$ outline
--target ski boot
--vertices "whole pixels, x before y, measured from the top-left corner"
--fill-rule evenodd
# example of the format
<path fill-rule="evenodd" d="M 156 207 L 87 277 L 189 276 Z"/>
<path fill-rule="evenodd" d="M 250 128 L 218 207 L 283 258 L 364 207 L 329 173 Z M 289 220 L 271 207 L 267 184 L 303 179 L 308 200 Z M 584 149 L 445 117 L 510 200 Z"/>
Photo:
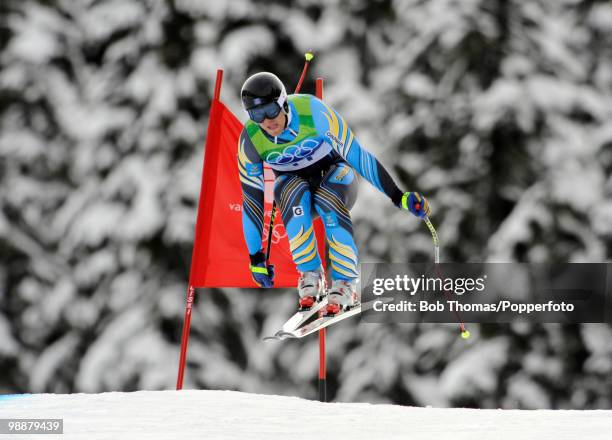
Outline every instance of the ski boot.
<path fill-rule="evenodd" d="M 333 316 L 343 311 L 347 311 L 356 306 L 359 305 L 359 299 L 356 290 L 357 279 L 351 280 L 334 280 L 328 294 L 328 303 L 325 310 L 327 316 Z"/>
<path fill-rule="evenodd" d="M 326 288 L 326 283 L 324 273 L 321 271 L 307 271 L 305 272 L 300 272 L 300 277 L 298 281 L 299 307 L 298 311 L 304 311 L 308 310 L 317 302 L 321 300 L 325 296 Z"/>

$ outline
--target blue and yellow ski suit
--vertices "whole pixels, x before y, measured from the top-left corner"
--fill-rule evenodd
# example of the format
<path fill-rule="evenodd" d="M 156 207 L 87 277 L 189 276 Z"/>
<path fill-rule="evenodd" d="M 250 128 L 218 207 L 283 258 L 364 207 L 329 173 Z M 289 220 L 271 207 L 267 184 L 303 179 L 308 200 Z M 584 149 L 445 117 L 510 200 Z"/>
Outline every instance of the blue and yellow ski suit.
<path fill-rule="evenodd" d="M 277 137 L 271 137 L 252 121 L 246 123 L 239 140 L 238 166 L 243 194 L 243 231 L 250 256 L 261 250 L 262 244 L 264 193 L 263 162 L 268 163 L 275 173 L 274 196 L 288 235 L 292 256 L 298 270 L 302 272 L 319 269 L 322 260 L 318 254 L 312 220 L 316 213 L 323 219 L 329 250 L 330 267 L 332 279 L 352 280 L 358 277 L 358 251 L 354 241 L 350 210 L 356 198 L 357 182 L 355 171 L 390 198 L 395 206 L 400 206 L 403 193 L 375 157 L 361 146 L 344 120 L 336 111 L 312 95 L 297 94 L 288 96 L 288 113 L 286 129 Z"/>

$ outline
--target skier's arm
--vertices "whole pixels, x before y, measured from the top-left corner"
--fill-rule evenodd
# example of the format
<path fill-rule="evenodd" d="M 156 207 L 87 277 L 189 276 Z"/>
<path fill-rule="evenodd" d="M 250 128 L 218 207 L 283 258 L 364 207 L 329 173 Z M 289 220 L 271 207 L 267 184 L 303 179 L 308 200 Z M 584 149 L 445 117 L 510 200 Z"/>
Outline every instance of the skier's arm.
<path fill-rule="evenodd" d="M 243 231 L 249 254 L 252 256 L 256 254 L 261 250 L 264 213 L 264 190 L 263 163 L 247 135 L 244 130 L 239 139 L 238 154 L 238 166 L 242 190 L 242 217 Z"/>
<path fill-rule="evenodd" d="M 363 177 L 378 189 L 390 198 L 395 206 L 401 207 L 404 193 L 399 189 L 387 171 L 373 155 L 362 147 L 354 136 L 352 131 L 342 117 L 333 109 L 317 98 L 312 98 L 312 104 L 313 118 L 317 129 L 326 139 L 334 149 L 338 153 Z"/>

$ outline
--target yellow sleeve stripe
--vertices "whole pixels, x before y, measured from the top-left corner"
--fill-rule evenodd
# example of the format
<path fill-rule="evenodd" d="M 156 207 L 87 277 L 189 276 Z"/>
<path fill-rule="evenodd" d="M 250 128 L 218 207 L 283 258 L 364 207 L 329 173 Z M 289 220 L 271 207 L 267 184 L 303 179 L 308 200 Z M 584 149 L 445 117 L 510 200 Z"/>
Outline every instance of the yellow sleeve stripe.
<path fill-rule="evenodd" d="M 263 180 L 261 176 L 257 177 L 252 177 L 247 175 L 246 171 L 239 163 L 239 177 L 241 182 L 252 187 L 263 190 L 264 188 L 264 184 Z"/>
<path fill-rule="evenodd" d="M 262 175 L 256 176 L 249 176 L 246 170 L 246 163 L 251 163 L 244 152 L 244 139 L 240 145 L 238 156 L 238 163 L 239 169 L 240 181 L 245 184 L 259 189 L 263 189 L 264 188 Z"/>
<path fill-rule="evenodd" d="M 353 132 L 351 130 L 349 138 L 347 143 L 345 143 L 343 151 L 344 155 L 345 159 L 346 158 L 350 150 L 354 136 Z"/>
<path fill-rule="evenodd" d="M 239 150 L 238 152 L 238 156 L 240 164 L 244 166 L 248 159 L 245 153 L 244 152 L 244 139 L 240 144 Z"/>
<path fill-rule="evenodd" d="M 328 122 L 329 127 L 329 131 L 337 138 L 339 138 L 339 123 L 338 119 L 335 114 L 335 112 L 324 103 L 323 104 L 324 106 L 327 110 L 327 112 L 323 112 L 323 114 L 326 118 Z"/>
<path fill-rule="evenodd" d="M 342 135 L 340 138 L 343 144 L 341 147 L 343 153 L 346 145 L 346 139 L 345 139 L 347 135 L 348 124 L 342 119 L 343 130 L 342 131 Z"/>
<path fill-rule="evenodd" d="M 323 112 L 323 115 L 326 119 L 328 123 L 329 128 L 330 126 L 330 132 L 331 130 L 332 123 L 331 118 L 327 113 Z"/>

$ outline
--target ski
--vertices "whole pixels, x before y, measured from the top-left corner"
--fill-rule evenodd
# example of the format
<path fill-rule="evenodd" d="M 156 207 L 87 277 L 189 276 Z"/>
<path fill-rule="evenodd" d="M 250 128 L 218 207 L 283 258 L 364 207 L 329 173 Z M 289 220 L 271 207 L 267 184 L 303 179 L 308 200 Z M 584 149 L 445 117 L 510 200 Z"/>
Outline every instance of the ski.
<path fill-rule="evenodd" d="M 282 340 L 292 338 L 301 338 L 343 320 L 361 313 L 361 312 L 372 308 L 377 301 L 383 302 L 388 302 L 392 301 L 392 298 L 380 298 L 356 306 L 339 314 L 332 316 L 324 316 L 320 317 L 315 320 L 292 331 L 279 331 L 275 336 L 270 338 L 274 340 Z"/>
<path fill-rule="evenodd" d="M 281 340 L 287 338 L 293 331 L 301 326 L 309 320 L 314 315 L 327 305 L 327 297 L 324 297 L 322 300 L 314 304 L 310 309 L 303 311 L 298 311 L 284 323 L 281 329 L 271 336 L 264 337 L 263 340 Z"/>

